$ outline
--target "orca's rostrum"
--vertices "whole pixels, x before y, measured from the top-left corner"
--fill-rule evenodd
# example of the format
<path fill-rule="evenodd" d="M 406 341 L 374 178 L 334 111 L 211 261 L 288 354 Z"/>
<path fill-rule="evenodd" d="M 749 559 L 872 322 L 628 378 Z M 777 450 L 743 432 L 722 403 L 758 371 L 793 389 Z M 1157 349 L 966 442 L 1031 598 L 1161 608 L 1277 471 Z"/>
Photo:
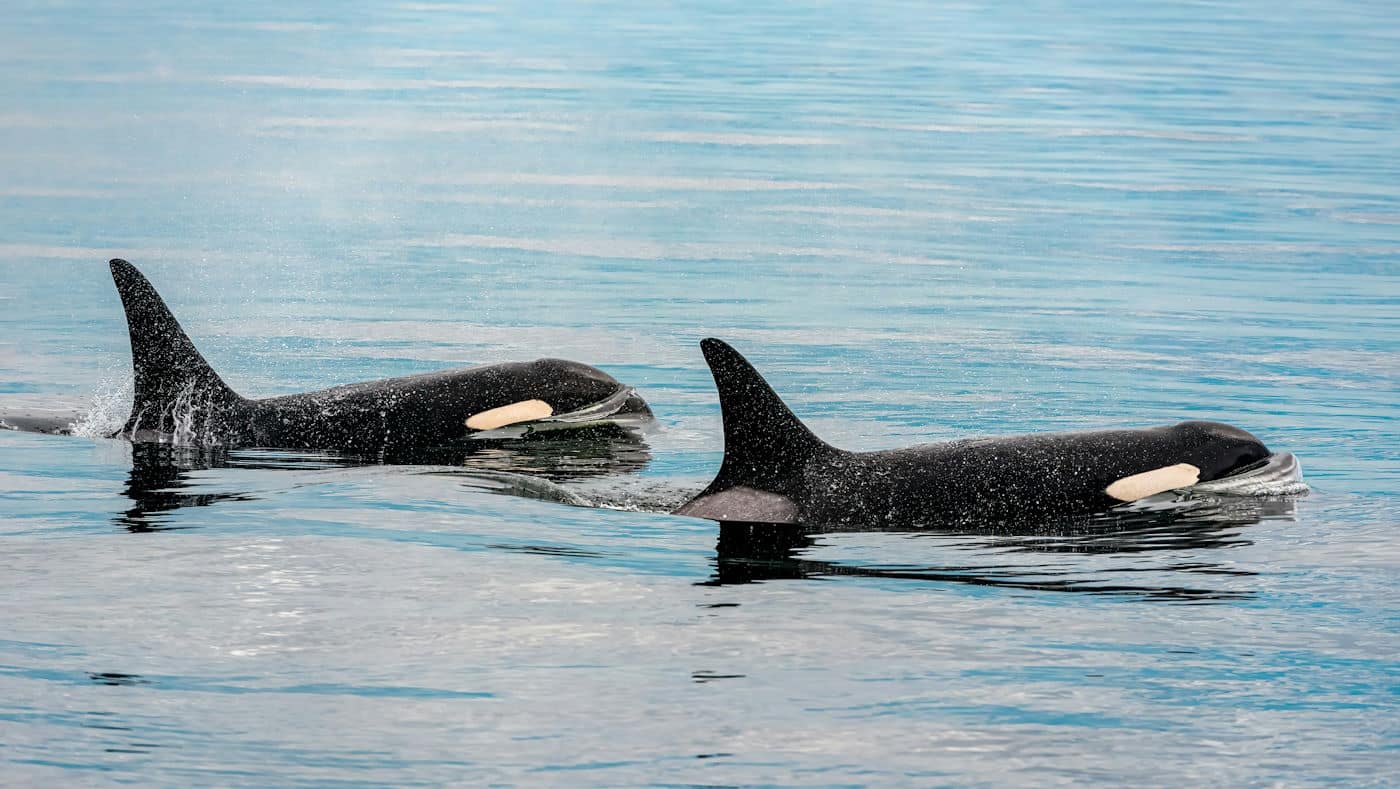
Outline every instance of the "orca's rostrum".
<path fill-rule="evenodd" d="M 115 258 L 109 264 L 127 316 L 134 372 L 134 397 L 131 415 L 118 435 L 137 441 L 165 441 L 184 444 L 336 450 L 376 454 L 421 448 L 447 446 L 474 436 L 489 436 L 504 429 L 533 430 L 651 417 L 646 403 L 630 389 L 599 369 L 577 362 L 551 358 L 464 368 L 351 384 L 318 391 L 261 399 L 244 398 L 229 387 L 204 359 L 148 280 L 131 263 Z"/>
<path fill-rule="evenodd" d="M 1250 433 L 1223 423 L 1197 421 L 1143 429 L 1114 429 L 970 439 L 873 452 L 852 452 L 833 447 L 811 433 L 740 353 L 713 337 L 700 343 L 718 388 L 723 421 L 724 453 L 721 468 L 708 487 L 675 512 L 725 522 L 796 523 L 812 525 L 860 524 L 881 527 L 1001 521 L 1095 513 L 1169 491 L 1187 489 L 1230 493 L 1296 493 L 1306 491 L 1296 458 L 1290 453 L 1273 453 Z"/>

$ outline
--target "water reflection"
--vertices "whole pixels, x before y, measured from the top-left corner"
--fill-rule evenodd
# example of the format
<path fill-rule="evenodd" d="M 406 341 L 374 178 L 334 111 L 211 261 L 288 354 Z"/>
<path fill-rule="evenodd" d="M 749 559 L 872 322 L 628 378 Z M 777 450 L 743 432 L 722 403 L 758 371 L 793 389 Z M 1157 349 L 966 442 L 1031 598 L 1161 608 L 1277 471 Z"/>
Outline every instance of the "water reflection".
<path fill-rule="evenodd" d="M 1217 558 L 1214 552 L 1251 545 L 1244 528 L 1270 519 L 1293 519 L 1294 501 L 1284 498 L 1221 498 L 1180 499 L 1163 506 L 1049 523 L 1000 525 L 978 529 L 899 531 L 744 523 L 722 523 L 716 547 L 715 572 L 705 585 L 735 585 L 771 580 L 853 576 L 953 583 L 1024 590 L 1120 595 L 1175 601 L 1224 601 L 1250 598 L 1252 591 L 1239 588 L 1239 580 L 1258 573 L 1233 565 L 1231 552 Z M 844 548 L 875 559 L 834 560 L 809 558 L 810 554 Z"/>
<path fill-rule="evenodd" d="M 115 518 L 115 522 L 133 533 L 151 532 L 181 527 L 168 525 L 166 514 L 183 507 L 206 506 L 221 501 L 246 501 L 253 497 L 243 492 L 192 492 L 191 474 L 196 471 L 229 465 L 228 451 L 214 449 L 201 449 L 148 444 L 132 444 L 132 468 L 123 492 L 134 504 Z"/>
<path fill-rule="evenodd" d="M 245 482 L 232 491 L 226 488 L 233 475 L 219 477 L 226 489 L 213 491 L 199 473 L 217 469 L 296 471 L 388 465 L 415 465 L 442 467 L 434 472 L 453 476 L 469 487 L 489 492 L 577 504 L 580 499 L 557 483 L 639 471 L 650 461 L 651 453 L 641 433 L 618 425 L 607 424 L 543 438 L 524 437 L 453 447 L 424 449 L 373 458 L 321 453 L 298 453 L 264 450 L 234 450 L 139 443 L 131 445 L 132 466 L 122 493 L 133 503 L 113 520 L 130 532 L 152 532 L 180 527 L 171 524 L 170 514 L 179 509 L 232 501 L 250 501 L 261 497 Z"/>
<path fill-rule="evenodd" d="M 402 452 L 382 458 L 383 462 L 397 464 L 461 466 L 471 472 L 496 472 L 537 477 L 553 482 L 563 482 L 639 471 L 651 461 L 651 452 L 642 431 L 631 426 L 609 422 L 569 430 L 526 435 L 518 438 L 490 441 L 475 441 L 468 446 L 422 449 Z"/>

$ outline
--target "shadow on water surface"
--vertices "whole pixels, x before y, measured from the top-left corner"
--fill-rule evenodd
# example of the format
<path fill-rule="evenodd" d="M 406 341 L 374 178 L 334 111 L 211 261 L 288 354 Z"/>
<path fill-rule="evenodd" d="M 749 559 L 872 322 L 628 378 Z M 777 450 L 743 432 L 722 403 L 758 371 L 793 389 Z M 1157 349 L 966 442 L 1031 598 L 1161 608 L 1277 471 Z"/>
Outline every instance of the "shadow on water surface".
<path fill-rule="evenodd" d="M 88 677 L 94 684 L 106 686 L 133 686 L 150 684 L 150 681 L 138 675 L 115 672 L 89 672 Z"/>
<path fill-rule="evenodd" d="M 725 586 L 784 579 L 819 579 L 846 576 L 951 583 L 1019 590 L 1113 595 L 1182 602 L 1217 602 L 1251 598 L 1251 590 L 1225 587 L 1258 574 L 1205 553 L 1252 545 L 1242 529 L 1266 520 L 1292 520 L 1295 509 L 1292 498 L 1182 498 L 1153 507 L 1066 520 L 941 529 L 840 529 L 757 523 L 721 523 L 713 575 L 702 585 Z M 829 560 L 810 555 L 851 549 L 877 558 Z"/>
<path fill-rule="evenodd" d="M 170 523 L 170 515 L 176 510 L 231 501 L 252 501 L 261 497 L 253 485 L 234 485 L 235 489 L 213 490 L 199 476 L 200 472 L 222 469 L 288 472 L 392 466 L 422 466 L 424 472 L 450 476 L 470 488 L 500 494 L 578 504 L 580 499 L 557 483 L 638 471 L 650 461 L 650 450 L 638 432 L 611 424 L 571 431 L 567 436 L 529 437 L 403 452 L 390 456 L 366 458 L 336 454 L 191 447 L 144 443 L 131 444 L 132 466 L 122 493 L 133 503 L 113 520 L 130 532 L 149 532 L 183 528 Z"/>

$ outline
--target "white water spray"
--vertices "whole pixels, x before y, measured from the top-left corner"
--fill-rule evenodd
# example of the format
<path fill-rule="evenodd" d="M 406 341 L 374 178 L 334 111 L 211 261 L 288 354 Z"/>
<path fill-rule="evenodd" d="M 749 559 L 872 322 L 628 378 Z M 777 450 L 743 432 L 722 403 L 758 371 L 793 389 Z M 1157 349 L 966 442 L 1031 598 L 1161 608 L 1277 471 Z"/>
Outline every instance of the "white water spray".
<path fill-rule="evenodd" d="M 89 438 L 106 438 L 112 436 L 123 427 L 130 410 L 134 392 L 134 379 L 129 373 L 123 374 L 108 374 L 101 378 L 86 410 L 78 415 L 71 428 L 73 435 Z"/>

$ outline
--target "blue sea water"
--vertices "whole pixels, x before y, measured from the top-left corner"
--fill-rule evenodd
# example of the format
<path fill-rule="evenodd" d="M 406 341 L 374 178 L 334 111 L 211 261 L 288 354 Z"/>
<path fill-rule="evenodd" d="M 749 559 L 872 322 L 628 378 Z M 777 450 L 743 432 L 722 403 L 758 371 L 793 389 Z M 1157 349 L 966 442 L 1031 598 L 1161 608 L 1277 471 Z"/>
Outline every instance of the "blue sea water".
<path fill-rule="evenodd" d="M 695 4 L 18 2 L 0 29 L 0 408 L 82 411 L 91 426 L 120 420 L 130 375 L 124 320 L 104 262 L 121 255 L 145 270 L 215 367 L 242 393 L 264 396 L 458 365 L 557 355 L 593 363 L 639 389 L 660 417 L 643 444 L 596 457 L 500 452 L 435 466 L 353 466 L 321 454 L 152 452 L 110 439 L 0 433 L 0 785 L 276 785 L 567 784 L 640 785 L 1391 784 L 1400 741 L 1400 9 L 1381 2 Z M 714 523 L 664 514 L 709 481 L 722 451 L 718 403 L 696 341 L 721 336 L 743 350 L 818 434 L 845 448 L 874 449 L 963 436 L 1211 419 L 1235 423 L 1300 456 L 1313 493 L 1297 500 L 1239 500 L 1175 521 L 1035 533 L 724 534 Z"/>

